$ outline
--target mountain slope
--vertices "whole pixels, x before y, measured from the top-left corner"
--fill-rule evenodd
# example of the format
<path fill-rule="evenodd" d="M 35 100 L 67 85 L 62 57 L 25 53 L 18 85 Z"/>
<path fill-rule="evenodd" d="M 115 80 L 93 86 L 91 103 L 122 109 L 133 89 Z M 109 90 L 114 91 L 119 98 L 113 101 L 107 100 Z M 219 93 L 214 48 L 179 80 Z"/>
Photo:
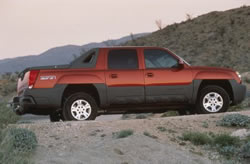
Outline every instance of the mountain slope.
<path fill-rule="evenodd" d="M 39 55 L 35 55 L 19 57 L 10 59 L 6 59 L 0 60 L 0 74 L 7 72 L 14 72 L 19 71 L 19 72 L 28 67 L 37 66 L 55 65 L 66 64 L 70 63 L 73 59 L 81 54 L 81 53 L 93 48 L 99 47 L 112 46 L 123 44 L 128 41 L 132 39 L 135 39 L 146 35 L 149 33 L 142 33 L 140 34 L 136 34 L 132 36 L 128 36 L 115 40 L 109 40 L 99 43 L 90 43 L 82 46 L 72 45 L 68 45 L 60 47 L 58 47 L 50 49 L 43 53 Z"/>
<path fill-rule="evenodd" d="M 243 7 L 223 12 L 214 12 L 203 15 L 191 20 L 186 21 L 178 24 L 174 24 L 153 33 L 152 34 L 127 43 L 124 45 L 133 45 L 154 46 L 167 47 L 181 56 L 193 65 L 203 65 L 227 67 L 233 68 L 242 72 L 249 71 L 250 69 L 250 7 Z"/>

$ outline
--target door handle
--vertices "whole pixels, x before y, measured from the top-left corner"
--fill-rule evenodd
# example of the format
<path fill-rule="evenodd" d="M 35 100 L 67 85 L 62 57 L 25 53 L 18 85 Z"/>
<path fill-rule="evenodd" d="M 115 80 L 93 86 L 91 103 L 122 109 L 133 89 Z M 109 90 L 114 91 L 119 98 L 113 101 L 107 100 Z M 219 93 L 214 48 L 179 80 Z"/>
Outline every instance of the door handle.
<path fill-rule="evenodd" d="M 153 73 L 147 73 L 147 77 L 153 77 L 154 76 Z"/>
<path fill-rule="evenodd" d="M 113 78 L 117 78 L 119 76 L 116 74 L 111 74 L 110 77 Z"/>

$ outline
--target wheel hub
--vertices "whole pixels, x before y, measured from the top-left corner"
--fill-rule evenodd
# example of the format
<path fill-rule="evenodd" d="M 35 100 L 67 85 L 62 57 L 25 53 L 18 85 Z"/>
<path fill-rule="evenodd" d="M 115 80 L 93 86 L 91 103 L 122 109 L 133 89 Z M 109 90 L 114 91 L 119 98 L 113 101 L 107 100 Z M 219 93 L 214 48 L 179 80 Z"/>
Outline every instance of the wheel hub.
<path fill-rule="evenodd" d="M 72 103 L 71 108 L 71 113 L 73 117 L 77 120 L 84 120 L 88 119 L 91 114 L 92 109 L 89 103 L 85 100 L 81 99 L 82 100 L 77 100 Z"/>
<path fill-rule="evenodd" d="M 203 106 L 205 109 L 206 110 L 209 112 L 210 112 L 214 113 L 219 111 L 223 106 L 223 99 L 221 95 L 215 92 L 211 92 L 209 93 L 208 93 L 204 96 L 203 101 Z"/>

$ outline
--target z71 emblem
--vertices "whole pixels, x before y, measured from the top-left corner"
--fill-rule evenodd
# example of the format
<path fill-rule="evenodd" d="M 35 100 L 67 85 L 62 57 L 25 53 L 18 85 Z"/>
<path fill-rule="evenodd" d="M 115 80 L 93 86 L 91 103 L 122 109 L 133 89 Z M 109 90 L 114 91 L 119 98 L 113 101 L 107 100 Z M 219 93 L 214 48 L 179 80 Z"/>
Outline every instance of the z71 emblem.
<path fill-rule="evenodd" d="M 40 80 L 55 80 L 56 78 L 56 76 L 40 76 Z"/>

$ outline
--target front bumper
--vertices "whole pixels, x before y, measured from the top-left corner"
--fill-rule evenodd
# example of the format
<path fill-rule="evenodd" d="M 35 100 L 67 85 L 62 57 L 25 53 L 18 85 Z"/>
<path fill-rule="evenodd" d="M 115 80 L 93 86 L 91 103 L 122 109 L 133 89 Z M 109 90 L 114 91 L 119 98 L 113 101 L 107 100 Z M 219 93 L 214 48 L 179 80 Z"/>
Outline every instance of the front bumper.
<path fill-rule="evenodd" d="M 246 95 L 246 86 L 242 84 L 237 83 L 235 80 L 231 80 L 230 82 L 232 87 L 233 95 L 233 100 L 232 105 L 236 105 L 240 103 L 245 99 Z"/>

